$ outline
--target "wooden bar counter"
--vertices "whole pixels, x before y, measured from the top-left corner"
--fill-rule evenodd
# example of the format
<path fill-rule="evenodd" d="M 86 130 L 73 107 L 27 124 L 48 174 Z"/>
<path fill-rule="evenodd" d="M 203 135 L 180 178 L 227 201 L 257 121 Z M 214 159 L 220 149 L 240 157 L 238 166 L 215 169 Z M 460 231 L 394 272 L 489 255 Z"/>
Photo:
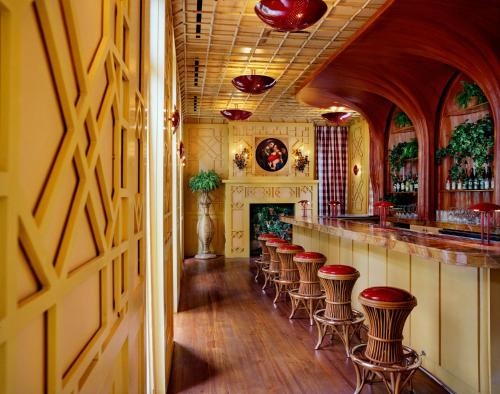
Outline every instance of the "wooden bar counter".
<path fill-rule="evenodd" d="M 479 241 L 445 235 L 427 234 L 397 228 L 383 229 L 374 224 L 347 219 L 302 218 L 298 217 L 283 217 L 282 221 L 293 225 L 293 243 L 301 245 L 307 250 L 321 252 L 327 256 L 329 264 L 344 264 L 353 266 L 361 273 L 353 292 L 353 306 L 361 311 L 357 298 L 360 291 L 370 286 L 389 285 L 409 290 L 417 299 L 418 304 L 405 325 L 405 344 L 424 354 L 423 367 L 457 393 L 500 393 L 500 243 L 494 243 L 490 246 L 481 245 Z"/>

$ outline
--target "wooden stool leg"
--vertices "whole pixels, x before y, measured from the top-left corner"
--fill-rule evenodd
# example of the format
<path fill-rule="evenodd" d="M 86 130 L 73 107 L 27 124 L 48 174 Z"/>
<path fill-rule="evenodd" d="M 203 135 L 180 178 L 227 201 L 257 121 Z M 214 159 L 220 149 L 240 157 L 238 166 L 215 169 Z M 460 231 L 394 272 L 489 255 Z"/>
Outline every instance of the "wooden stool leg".
<path fill-rule="evenodd" d="M 270 274 L 266 272 L 264 272 L 264 283 L 262 287 L 263 292 L 267 286 L 267 282 L 268 284 Z"/>
<path fill-rule="evenodd" d="M 297 299 L 296 299 L 293 297 L 291 297 L 291 303 L 292 308 L 291 313 L 289 317 L 289 319 L 292 319 L 294 316 L 296 309 L 296 307 Z"/>
<path fill-rule="evenodd" d="M 360 367 L 358 364 L 354 363 L 353 364 L 356 374 L 356 388 L 354 394 L 360 394 L 365 384 L 366 375 L 365 372 L 364 368 Z"/>
<path fill-rule="evenodd" d="M 254 278 L 255 282 L 258 282 L 258 278 L 261 272 L 261 266 L 258 262 L 256 265 L 257 270 L 256 274 Z"/>
<path fill-rule="evenodd" d="M 326 333 L 326 326 L 318 321 L 316 319 L 316 323 L 318 331 L 318 339 L 317 343 L 315 347 L 315 350 L 318 350 L 320 347 L 322 343 Z"/>
<path fill-rule="evenodd" d="M 310 299 L 309 302 L 309 311 L 310 325 L 311 327 L 314 323 L 313 315 L 315 310 L 314 310 L 313 306 L 316 304 L 313 299 Z"/>
<path fill-rule="evenodd" d="M 279 297 L 281 293 L 281 290 L 282 284 L 281 284 L 276 281 L 274 282 L 275 286 L 275 297 L 273 301 L 273 304 L 276 304 Z"/>

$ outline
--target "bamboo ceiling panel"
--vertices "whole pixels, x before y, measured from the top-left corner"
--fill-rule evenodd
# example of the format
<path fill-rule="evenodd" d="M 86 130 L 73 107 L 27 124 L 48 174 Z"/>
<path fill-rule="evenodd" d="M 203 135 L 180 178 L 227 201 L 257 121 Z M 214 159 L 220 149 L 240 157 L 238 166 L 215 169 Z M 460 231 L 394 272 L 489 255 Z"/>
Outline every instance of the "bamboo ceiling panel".
<path fill-rule="evenodd" d="M 307 106 L 298 102 L 295 97 L 295 92 L 308 76 L 346 43 L 374 14 L 386 0 L 326 0 L 328 12 L 317 24 L 302 32 L 286 33 L 274 31 L 260 20 L 254 12 L 255 0 L 173 0 L 175 38 L 182 95 L 183 116 L 186 122 L 224 122 L 220 110 L 236 107 L 254 112 L 251 121 L 319 121 L 324 110 Z M 231 84 L 232 78 L 244 74 L 251 74 L 253 70 L 257 74 L 266 74 L 278 80 L 276 86 L 262 95 L 249 95 L 238 91 Z"/>

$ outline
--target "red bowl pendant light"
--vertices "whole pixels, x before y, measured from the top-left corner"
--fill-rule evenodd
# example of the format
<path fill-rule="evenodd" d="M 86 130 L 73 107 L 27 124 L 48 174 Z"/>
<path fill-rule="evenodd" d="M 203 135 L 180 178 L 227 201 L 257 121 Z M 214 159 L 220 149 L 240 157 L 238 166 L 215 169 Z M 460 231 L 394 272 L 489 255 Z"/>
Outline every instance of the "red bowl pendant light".
<path fill-rule="evenodd" d="M 261 94 L 270 89 L 276 84 L 276 80 L 271 77 L 263 75 L 242 75 L 233 79 L 232 83 L 235 88 L 245 93 L 254 94 Z"/>
<path fill-rule="evenodd" d="M 342 112 L 332 112 L 328 113 L 322 114 L 322 117 L 332 124 L 338 125 L 343 123 L 347 121 L 352 115 L 352 113 Z"/>
<path fill-rule="evenodd" d="M 320 0 L 260 0 L 255 6 L 255 12 L 260 19 L 265 23 L 277 30 L 284 31 L 298 31 L 303 30 L 313 25 L 320 20 L 327 11 L 328 7 L 324 1 Z"/>
<path fill-rule="evenodd" d="M 226 118 L 230 120 L 235 121 L 245 120 L 252 116 L 252 112 L 236 109 L 227 109 L 220 112 Z"/>

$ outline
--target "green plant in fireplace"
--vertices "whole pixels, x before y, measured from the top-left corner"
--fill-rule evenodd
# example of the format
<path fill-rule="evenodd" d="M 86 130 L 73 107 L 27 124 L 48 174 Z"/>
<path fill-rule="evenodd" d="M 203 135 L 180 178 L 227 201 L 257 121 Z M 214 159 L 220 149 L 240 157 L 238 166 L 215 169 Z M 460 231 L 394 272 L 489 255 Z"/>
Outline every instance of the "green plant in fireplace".
<path fill-rule="evenodd" d="M 475 96 L 477 99 L 477 104 L 481 104 L 487 102 L 486 96 L 479 86 L 478 86 L 476 82 L 472 82 L 470 83 L 466 81 L 462 80 L 461 82 L 462 86 L 462 90 L 456 95 L 455 99 L 458 107 L 464 109 L 468 107 L 470 103 Z"/>
<path fill-rule="evenodd" d="M 413 124 L 412 122 L 406 113 L 402 111 L 399 111 L 394 117 L 394 123 L 397 128 L 403 128 L 412 126 Z"/>
<path fill-rule="evenodd" d="M 289 241 L 291 240 L 292 225 L 280 221 L 280 215 L 291 215 L 292 211 L 288 208 L 270 204 L 259 208 L 254 213 L 253 221 L 254 227 L 252 230 L 252 239 L 257 239 L 260 234 L 267 233 L 271 233 L 279 235 L 280 237 Z"/>

